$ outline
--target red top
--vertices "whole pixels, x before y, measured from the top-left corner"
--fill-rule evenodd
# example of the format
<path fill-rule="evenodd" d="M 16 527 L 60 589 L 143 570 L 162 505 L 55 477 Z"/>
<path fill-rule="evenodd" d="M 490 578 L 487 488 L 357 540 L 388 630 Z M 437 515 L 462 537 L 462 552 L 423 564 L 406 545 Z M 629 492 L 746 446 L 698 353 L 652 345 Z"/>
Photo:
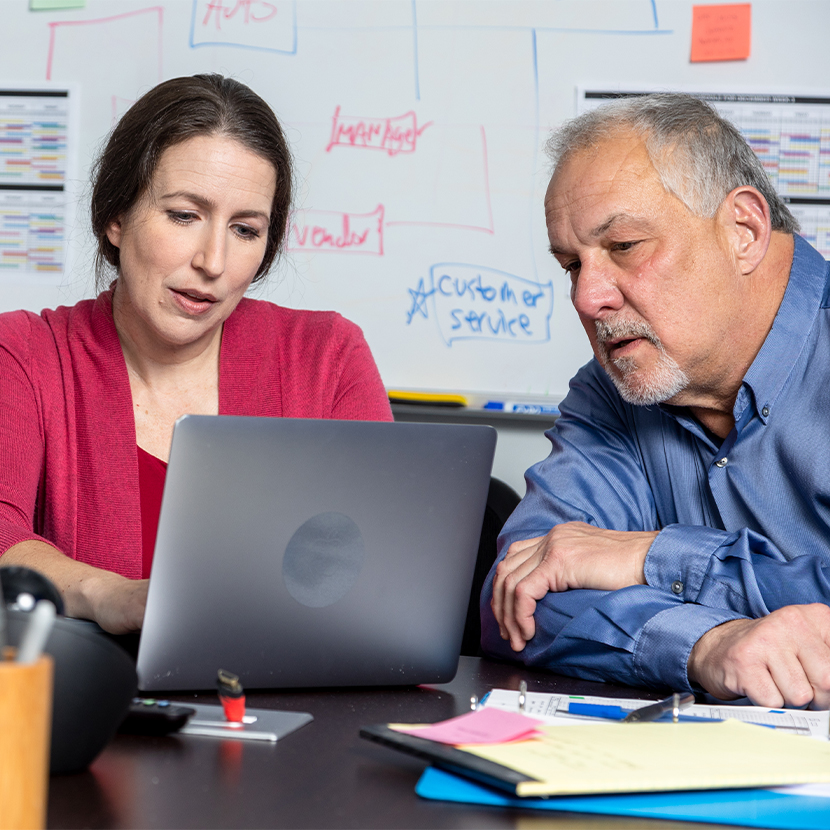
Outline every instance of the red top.
<path fill-rule="evenodd" d="M 76 560 L 138 579 L 143 573 L 142 523 L 134 413 L 128 373 L 112 316 L 111 291 L 98 298 L 37 315 L 21 310 L 0 315 L 0 553 L 29 538 L 46 541 Z M 267 302 L 243 298 L 223 326 L 219 371 L 219 415 L 382 420 L 392 420 L 386 392 L 360 329 L 333 312 L 289 310 Z"/>
<path fill-rule="evenodd" d="M 149 578 L 151 570 L 167 468 L 168 464 L 137 446 L 142 536 L 142 560 L 141 579 Z"/>

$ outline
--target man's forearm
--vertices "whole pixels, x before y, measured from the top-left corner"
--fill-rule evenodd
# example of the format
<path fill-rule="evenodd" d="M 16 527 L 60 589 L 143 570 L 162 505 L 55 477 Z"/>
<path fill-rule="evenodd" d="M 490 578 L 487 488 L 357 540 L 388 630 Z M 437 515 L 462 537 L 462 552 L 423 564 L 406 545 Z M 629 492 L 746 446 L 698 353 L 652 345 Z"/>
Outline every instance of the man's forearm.
<path fill-rule="evenodd" d="M 521 652 L 515 654 L 501 637 L 489 604 L 492 593 L 492 573 L 484 587 L 481 600 L 482 646 L 487 653 L 501 658 L 518 660 L 530 666 L 543 667 L 559 673 L 590 679 L 640 686 L 685 689 L 691 688 L 687 674 L 687 661 L 693 645 L 707 631 L 719 624 L 739 616 L 731 612 L 683 603 L 673 595 L 645 586 L 635 586 L 617 591 L 576 590 L 549 594 L 538 603 L 535 616 L 537 632 Z"/>

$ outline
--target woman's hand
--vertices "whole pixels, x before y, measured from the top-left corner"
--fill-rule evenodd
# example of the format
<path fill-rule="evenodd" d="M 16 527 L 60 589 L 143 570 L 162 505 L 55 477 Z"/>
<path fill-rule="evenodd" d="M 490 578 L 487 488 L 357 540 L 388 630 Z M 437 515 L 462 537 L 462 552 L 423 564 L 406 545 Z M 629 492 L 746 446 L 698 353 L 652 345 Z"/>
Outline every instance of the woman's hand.
<path fill-rule="evenodd" d="M 508 639 L 513 651 L 521 651 L 535 633 L 534 613 L 537 604 L 547 593 L 578 589 L 617 590 L 630 585 L 645 584 L 644 569 L 645 556 L 658 532 L 654 531 L 631 532 L 609 530 L 578 522 L 571 522 L 556 526 L 547 535 L 513 543 L 496 569 L 491 605 L 503 639 Z"/>
<path fill-rule="evenodd" d="M 38 571 L 52 581 L 63 597 L 67 616 L 95 621 L 109 633 L 122 634 L 142 629 L 149 580 L 135 580 L 71 559 L 52 546 L 41 541 L 26 541 L 13 546 L 7 550 L 0 561 L 3 566 L 19 565 Z"/>
<path fill-rule="evenodd" d="M 143 623 L 149 583 L 148 579 L 134 580 L 108 572 L 102 572 L 105 576 L 100 585 L 87 587 L 91 613 L 83 615 L 95 621 L 105 630 L 113 634 L 123 634 L 140 630 Z"/>

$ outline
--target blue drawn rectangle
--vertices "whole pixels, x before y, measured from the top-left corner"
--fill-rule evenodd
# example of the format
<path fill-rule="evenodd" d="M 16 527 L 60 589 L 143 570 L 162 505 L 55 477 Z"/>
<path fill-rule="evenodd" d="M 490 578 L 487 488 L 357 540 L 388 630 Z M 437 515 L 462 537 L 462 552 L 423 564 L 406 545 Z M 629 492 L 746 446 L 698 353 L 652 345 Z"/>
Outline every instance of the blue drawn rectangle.
<path fill-rule="evenodd" d="M 430 286 L 427 290 L 422 278 L 417 289 L 409 291 L 414 305 L 408 316 L 410 324 L 416 313 L 423 317 L 428 317 L 424 303 L 429 298 L 436 324 L 443 339 L 450 346 L 454 340 L 494 340 L 527 344 L 547 342 L 550 338 L 550 319 L 553 307 L 553 283 L 542 284 L 494 269 L 465 263 L 437 263 L 430 268 Z"/>
<path fill-rule="evenodd" d="M 296 54 L 297 46 L 296 0 L 193 0 L 190 39 L 191 48 L 206 46 L 227 46 L 286 54 Z"/>

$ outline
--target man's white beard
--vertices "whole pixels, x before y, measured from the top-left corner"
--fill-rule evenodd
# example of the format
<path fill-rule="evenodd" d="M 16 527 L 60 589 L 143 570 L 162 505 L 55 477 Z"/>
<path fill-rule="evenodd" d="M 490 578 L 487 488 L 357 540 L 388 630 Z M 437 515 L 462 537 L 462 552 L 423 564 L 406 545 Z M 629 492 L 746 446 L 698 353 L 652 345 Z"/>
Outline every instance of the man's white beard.
<path fill-rule="evenodd" d="M 623 399 L 633 405 L 652 405 L 671 399 L 689 385 L 689 378 L 673 358 L 666 353 L 664 346 L 651 327 L 643 321 L 611 320 L 595 321 L 597 336 L 597 347 L 600 361 Z M 608 340 L 631 339 L 642 338 L 650 342 L 658 351 L 657 363 L 647 373 L 639 368 L 635 358 L 626 356 L 614 359 L 610 358 L 606 344 Z"/>

